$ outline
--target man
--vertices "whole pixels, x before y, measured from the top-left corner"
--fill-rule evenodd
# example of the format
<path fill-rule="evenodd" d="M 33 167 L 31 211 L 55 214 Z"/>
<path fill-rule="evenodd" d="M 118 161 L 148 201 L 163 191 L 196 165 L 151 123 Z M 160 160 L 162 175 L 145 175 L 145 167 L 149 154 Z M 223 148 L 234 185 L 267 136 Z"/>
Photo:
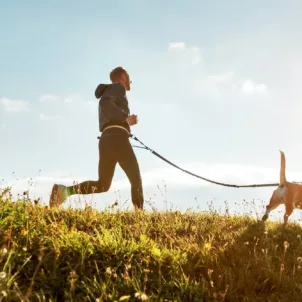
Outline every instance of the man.
<path fill-rule="evenodd" d="M 138 123 L 136 115 L 130 115 L 126 93 L 130 88 L 131 83 L 128 72 L 122 67 L 117 67 L 111 71 L 110 76 L 111 84 L 101 84 L 96 88 L 95 95 L 97 99 L 100 99 L 99 104 L 99 129 L 102 133 L 99 142 L 99 154 L 98 181 L 85 181 L 74 186 L 67 186 L 54 184 L 50 198 L 50 207 L 59 206 L 70 196 L 76 194 L 87 194 L 107 192 L 110 188 L 116 165 L 118 163 L 127 175 L 131 185 L 131 190 L 132 202 L 135 209 L 143 209 L 143 197 L 142 182 L 138 163 L 132 147 L 129 141 L 130 133 L 130 127 Z"/>

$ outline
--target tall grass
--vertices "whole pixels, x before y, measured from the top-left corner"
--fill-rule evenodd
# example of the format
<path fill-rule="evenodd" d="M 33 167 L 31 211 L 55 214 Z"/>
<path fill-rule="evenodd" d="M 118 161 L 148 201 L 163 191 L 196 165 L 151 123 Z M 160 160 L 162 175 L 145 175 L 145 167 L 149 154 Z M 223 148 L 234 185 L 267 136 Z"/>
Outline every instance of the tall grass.
<path fill-rule="evenodd" d="M 157 212 L 105 211 L 99 212 L 88 206 L 85 210 L 77 209 L 50 209 L 30 200 L 12 202 L 9 189 L 0 192 L 0 301 L 301 301 L 302 289 L 302 231 L 299 225 L 290 222 L 286 227 L 276 222 L 263 223 L 246 216 L 221 215 L 215 212 L 207 213 L 181 213 L 177 211 Z"/>

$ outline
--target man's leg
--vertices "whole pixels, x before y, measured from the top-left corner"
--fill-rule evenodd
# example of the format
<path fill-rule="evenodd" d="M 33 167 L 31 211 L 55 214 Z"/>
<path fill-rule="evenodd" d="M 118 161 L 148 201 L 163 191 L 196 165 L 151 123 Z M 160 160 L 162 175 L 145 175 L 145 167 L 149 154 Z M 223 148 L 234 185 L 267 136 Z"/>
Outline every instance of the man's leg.
<path fill-rule="evenodd" d="M 126 174 L 131 184 L 131 190 L 132 202 L 135 208 L 143 209 L 144 199 L 143 191 L 142 186 L 142 181 L 139 167 L 136 156 L 130 143 L 128 138 L 123 138 L 121 147 L 118 153 L 118 162 L 119 164 Z"/>
<path fill-rule="evenodd" d="M 99 177 L 98 181 L 85 181 L 81 183 L 71 186 L 66 187 L 66 186 L 54 184 L 50 200 L 50 206 L 60 205 L 70 196 L 76 194 L 87 194 L 107 192 L 110 188 L 116 165 L 117 161 L 116 153 L 114 151 L 114 138 L 110 137 L 103 138 L 105 139 L 100 139 L 99 144 L 99 158 L 98 173 Z"/>

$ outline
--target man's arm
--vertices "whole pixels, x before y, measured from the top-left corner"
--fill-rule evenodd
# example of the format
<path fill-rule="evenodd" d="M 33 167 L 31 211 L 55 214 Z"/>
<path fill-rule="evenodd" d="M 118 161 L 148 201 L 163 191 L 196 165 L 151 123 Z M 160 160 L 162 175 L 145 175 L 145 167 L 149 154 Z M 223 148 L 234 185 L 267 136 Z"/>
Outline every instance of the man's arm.
<path fill-rule="evenodd" d="M 123 122 L 127 120 L 128 114 L 120 108 L 116 106 L 114 97 L 112 96 L 107 96 L 109 97 L 105 97 L 100 101 L 101 103 L 101 108 L 106 116 L 106 117 L 113 120 L 117 120 Z"/>

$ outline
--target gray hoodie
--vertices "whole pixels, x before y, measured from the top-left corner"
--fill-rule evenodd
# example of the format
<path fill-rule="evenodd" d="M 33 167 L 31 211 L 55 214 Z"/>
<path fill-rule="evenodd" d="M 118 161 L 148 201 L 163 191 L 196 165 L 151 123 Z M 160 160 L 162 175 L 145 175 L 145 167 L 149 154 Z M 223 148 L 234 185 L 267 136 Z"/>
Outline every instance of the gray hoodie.
<path fill-rule="evenodd" d="M 105 127 L 111 125 L 118 125 L 125 127 L 130 133 L 130 127 L 126 120 L 130 113 L 128 105 L 128 101 L 126 95 L 126 90 L 122 84 L 118 83 L 111 84 L 99 84 L 95 91 L 95 98 L 100 99 L 99 104 L 99 129 L 101 133 Z"/>

